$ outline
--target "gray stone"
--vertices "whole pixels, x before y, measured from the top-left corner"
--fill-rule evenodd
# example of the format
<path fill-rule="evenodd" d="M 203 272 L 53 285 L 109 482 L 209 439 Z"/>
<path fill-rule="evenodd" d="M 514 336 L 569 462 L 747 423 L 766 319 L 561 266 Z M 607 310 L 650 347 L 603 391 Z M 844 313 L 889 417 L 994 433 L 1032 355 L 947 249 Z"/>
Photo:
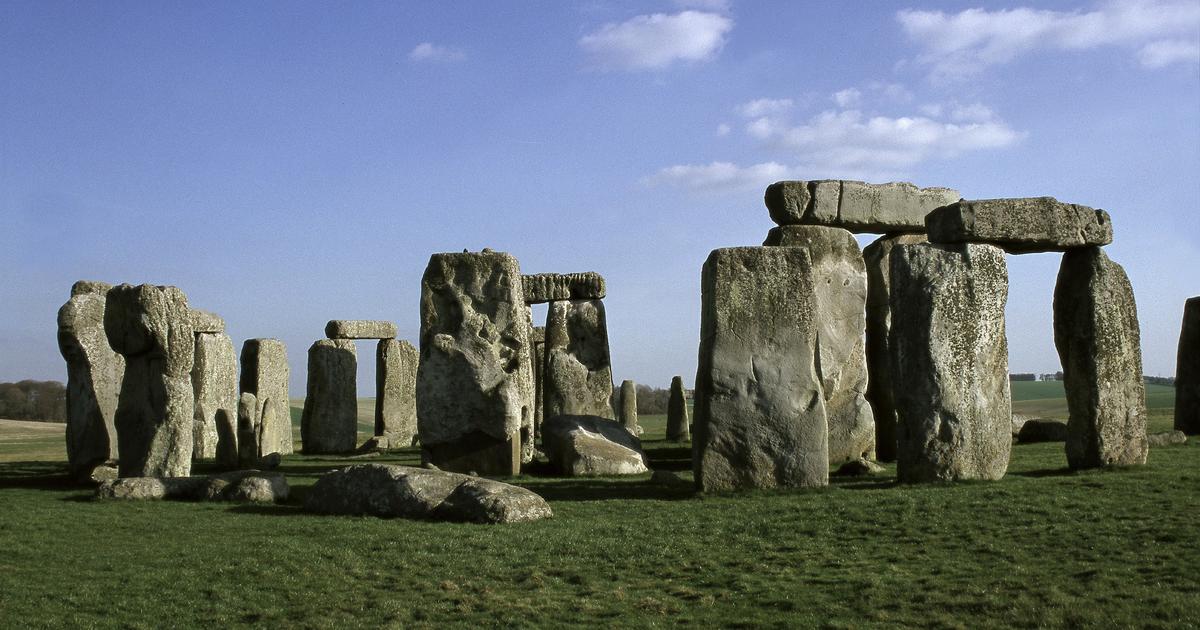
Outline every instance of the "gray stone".
<path fill-rule="evenodd" d="M 713 250 L 703 267 L 700 351 L 696 381 L 693 435 L 693 465 L 696 488 L 704 492 L 757 488 L 826 486 L 828 482 L 828 427 L 820 377 L 817 371 L 817 322 L 814 269 L 811 254 L 803 247 L 745 247 Z"/>
<path fill-rule="evenodd" d="M 540 436 L 542 424 L 544 420 L 544 391 L 546 348 L 545 339 L 545 326 L 540 327 L 532 327 L 530 344 L 531 350 L 532 372 L 534 383 L 535 396 L 534 403 L 534 421 L 535 435 Z"/>
<path fill-rule="evenodd" d="M 1200 296 L 1186 300 L 1178 347 L 1176 378 L 1175 382 L 1176 394 L 1174 422 L 1174 428 L 1190 435 L 1200 435 Z"/>
<path fill-rule="evenodd" d="M 57 316 L 59 349 L 67 364 L 67 424 L 65 433 L 69 471 L 75 478 L 87 478 L 97 466 L 117 456 L 117 436 L 114 422 L 124 370 L 124 358 L 112 349 L 105 333 L 104 322 L 106 295 L 110 285 L 97 282 L 81 281 L 72 286 L 71 297 L 60 309 Z"/>
<path fill-rule="evenodd" d="M 254 394 L 244 392 L 239 395 L 236 431 L 237 459 L 237 465 L 243 468 L 251 468 L 259 457 L 259 448 L 258 443 L 259 429 L 258 402 Z M 228 457 L 227 452 L 224 457 Z"/>
<path fill-rule="evenodd" d="M 1045 442 L 1066 442 L 1068 435 L 1068 428 L 1065 422 L 1047 419 L 1029 419 L 1023 423 L 1017 434 L 1017 442 L 1023 444 Z"/>
<path fill-rule="evenodd" d="M 1024 424 L 1033 419 L 1024 415 L 1014 413 L 1012 414 L 1011 425 L 1012 428 L 1011 433 L 1013 439 L 1017 439 Z"/>
<path fill-rule="evenodd" d="M 425 459 L 448 471 L 478 471 L 484 474 L 509 475 L 518 473 L 524 456 L 523 443 L 528 445 L 528 457 L 532 457 L 534 394 L 528 337 L 530 324 L 522 292 L 522 282 L 518 261 L 509 254 L 494 252 L 432 255 L 422 281 L 420 356 L 417 377 L 417 413 L 419 438 Z"/>
<path fill-rule="evenodd" d="M 592 415 L 607 418 L 615 417 L 610 401 L 613 389 L 609 346 L 604 305 L 600 300 L 577 300 L 551 303 L 548 310 L 546 333 L 546 367 L 544 377 L 544 419 L 560 415 Z"/>
<path fill-rule="evenodd" d="M 642 449 L 640 440 L 623 425 L 613 420 L 595 416 L 561 415 L 547 419 L 543 427 L 543 446 L 549 459 L 564 476 L 605 476 L 638 474 L 648 472 L 648 462 Z"/>
<path fill-rule="evenodd" d="M 391 339 L 397 337 L 397 328 L 394 322 L 379 320 L 330 320 L 327 324 L 325 330 L 326 336 L 330 339 Z"/>
<path fill-rule="evenodd" d="M 552 510 L 542 497 L 526 489 L 496 481 L 432 469 L 376 464 L 360 464 L 327 473 L 317 480 L 306 497 L 305 510 L 318 514 L 367 515 L 388 518 L 401 518 L 482 523 L 508 523 L 532 521 L 552 517 Z"/>
<path fill-rule="evenodd" d="M 257 447 L 255 458 L 273 453 L 290 454 L 294 451 L 288 386 L 290 375 L 286 348 L 283 342 L 277 339 L 249 339 L 242 345 L 240 391 L 255 395 L 256 407 L 253 421 L 257 436 L 252 443 Z"/>
<path fill-rule="evenodd" d="M 694 483 L 679 472 L 666 470 L 654 470 L 650 480 L 652 484 L 670 487 L 692 487 Z"/>
<path fill-rule="evenodd" d="M 379 340 L 377 347 L 376 380 L 375 435 L 384 438 L 392 448 L 402 448 L 412 445 L 417 434 L 416 385 L 419 356 L 417 350 L 408 341 L 396 339 Z"/>
<path fill-rule="evenodd" d="M 192 377 L 194 400 L 193 459 L 217 459 L 220 438 L 219 417 L 222 413 L 231 427 L 237 412 L 238 384 L 237 355 L 231 338 L 225 333 L 197 333 Z M 230 448 L 236 454 L 236 440 Z"/>
<path fill-rule="evenodd" d="M 891 255 L 891 298 L 892 326 L 889 343 L 893 357 L 894 401 L 897 414 L 897 478 L 903 482 L 1002 478 L 1007 468 L 1011 446 L 1011 407 L 1004 314 L 1009 281 L 1003 251 L 991 245 L 976 244 L 953 246 L 914 244 L 896 246 Z"/>
<path fill-rule="evenodd" d="M 1141 358 L 1140 333 L 1133 291 L 1123 267 L 1110 260 L 1099 246 L 1069 251 L 1063 255 L 1054 295 L 1054 327 L 1055 343 L 1063 370 L 1069 416 L 1066 449 L 1068 464 L 1072 469 L 1145 464 L 1147 456 L 1145 392 Z"/>
<path fill-rule="evenodd" d="M 194 360 L 195 337 L 186 296 L 177 287 L 123 284 L 108 290 L 104 317 L 106 334 L 113 349 L 125 357 L 125 369 L 114 422 L 118 437 L 120 477 L 168 477 L 187 476 L 190 472 L 193 445 L 194 399 L 191 377 Z"/>
<path fill-rule="evenodd" d="M 631 380 L 623 380 L 620 389 L 620 417 L 622 426 L 628 431 L 634 435 L 641 435 L 641 428 L 638 423 L 637 398 L 637 386 L 635 382 Z"/>
<path fill-rule="evenodd" d="M 683 384 L 682 377 L 677 375 L 673 377 L 670 390 L 670 394 L 668 402 L 667 425 L 666 435 L 668 440 L 675 441 L 690 441 L 690 426 L 689 413 L 686 401 L 686 394 Z"/>
<path fill-rule="evenodd" d="M 1051 197 L 1035 197 L 960 201 L 940 208 L 926 217 L 926 226 L 930 241 L 937 243 L 983 242 L 994 244 L 1013 254 L 1058 251 L 1112 243 L 1113 231 L 1111 220 L 1106 212 L 1081 205 L 1062 203 Z"/>
<path fill-rule="evenodd" d="M 193 330 L 197 334 L 205 333 L 220 334 L 225 332 L 225 321 L 218 315 L 208 311 L 197 309 L 192 309 L 191 314 Z"/>
<path fill-rule="evenodd" d="M 901 234 L 883 236 L 862 250 L 867 274 L 867 295 L 865 313 L 865 351 L 868 373 L 866 398 L 872 409 L 876 433 L 875 444 L 876 460 L 890 462 L 896 461 L 897 429 L 897 417 L 892 393 L 895 381 L 890 369 L 892 361 L 889 339 L 891 327 L 891 314 L 890 299 L 891 287 L 890 272 L 892 252 L 897 245 L 913 244 L 927 242 L 924 234 Z"/>
<path fill-rule="evenodd" d="M 772 229 L 764 244 L 803 248 L 810 253 L 814 278 L 818 358 L 817 369 L 821 382 L 830 434 L 828 443 L 830 463 L 875 456 L 875 428 L 872 410 L 865 397 L 868 383 L 864 344 L 865 308 L 867 293 L 867 276 L 862 254 L 853 235 L 845 229 L 810 225 L 788 225 Z"/>
<path fill-rule="evenodd" d="M 556 301 L 604 299 L 606 292 L 605 280 L 600 274 L 593 272 L 567 274 L 556 274 L 552 273 L 524 275 L 522 281 L 524 299 L 527 304 L 542 303 Z"/>
<path fill-rule="evenodd" d="M 833 474 L 833 476 L 842 477 L 858 477 L 875 475 L 884 472 L 885 468 L 878 464 L 865 458 L 859 458 L 857 459 L 843 463 Z"/>
<path fill-rule="evenodd" d="M 1177 445 L 1187 444 L 1188 438 L 1184 431 L 1176 430 L 1172 431 L 1161 432 L 1148 435 L 1147 440 L 1149 448 L 1156 448 Z"/>
<path fill-rule="evenodd" d="M 308 368 L 307 391 L 301 421 L 302 452 L 307 454 L 351 453 L 357 446 L 357 395 L 356 391 L 357 363 L 356 349 L 353 341 L 348 339 L 324 339 L 314 342 L 308 353 Z"/>
<path fill-rule="evenodd" d="M 285 501 L 289 495 L 289 486 L 283 474 L 252 470 L 226 473 L 210 476 L 172 477 L 129 477 L 102 482 L 96 491 L 96 499 L 143 500 L 226 501 L 256 503 L 271 503 Z"/>
<path fill-rule="evenodd" d="M 818 180 L 814 181 L 780 181 L 768 187 L 765 194 L 765 202 L 772 218 L 778 225 L 807 224 L 842 228 L 858 233 L 924 232 L 924 216 L 933 209 L 957 201 L 960 197 L 959 192 L 945 188 L 919 188 L 912 184 L 903 182 L 875 184 L 846 180 Z"/>
<path fill-rule="evenodd" d="M 239 463 L 238 426 L 238 404 L 231 413 L 224 409 L 218 409 L 214 417 L 217 433 L 217 443 L 215 457 L 217 464 L 224 469 L 233 469 L 238 467 Z"/>

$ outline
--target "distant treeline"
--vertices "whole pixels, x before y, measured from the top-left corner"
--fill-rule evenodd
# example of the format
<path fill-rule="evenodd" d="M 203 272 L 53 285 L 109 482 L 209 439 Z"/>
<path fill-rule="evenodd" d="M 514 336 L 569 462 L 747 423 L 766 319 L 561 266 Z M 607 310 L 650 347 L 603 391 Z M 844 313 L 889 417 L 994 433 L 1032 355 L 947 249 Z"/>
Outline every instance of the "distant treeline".
<path fill-rule="evenodd" d="M 66 402 L 65 387 L 61 382 L 24 380 L 16 383 L 0 383 L 0 418 L 20 420 L 29 420 L 49 422 L 66 422 Z"/>
<path fill-rule="evenodd" d="M 1009 376 L 1011 382 L 1024 381 L 1060 381 L 1064 380 L 1063 372 L 1060 371 L 1055 373 L 1038 374 L 1028 373 L 1012 373 Z M 1146 384 L 1167 386 L 1174 387 L 1175 383 L 1175 377 L 1165 377 L 1144 375 L 1144 380 Z"/>
<path fill-rule="evenodd" d="M 637 388 L 637 409 L 639 415 L 647 415 L 666 414 L 670 395 L 670 389 L 653 388 L 649 386 L 638 384 Z M 621 397 L 619 386 L 614 386 L 611 401 L 614 411 L 619 413 Z"/>

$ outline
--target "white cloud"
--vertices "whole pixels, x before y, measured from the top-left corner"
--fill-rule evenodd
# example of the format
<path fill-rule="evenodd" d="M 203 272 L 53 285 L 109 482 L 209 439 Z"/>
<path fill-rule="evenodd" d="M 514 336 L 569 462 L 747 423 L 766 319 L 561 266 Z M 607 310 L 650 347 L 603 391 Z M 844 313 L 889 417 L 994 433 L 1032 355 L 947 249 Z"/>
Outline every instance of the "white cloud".
<path fill-rule="evenodd" d="M 1138 53 L 1139 60 L 1146 68 L 1158 68 L 1177 63 L 1187 63 L 1196 64 L 1200 63 L 1200 41 L 1170 40 L 1160 40 L 1146 45 Z"/>
<path fill-rule="evenodd" d="M 755 117 L 773 114 L 778 114 L 791 109 L 794 105 L 793 99 L 776 99 L 762 98 L 745 103 L 739 106 L 736 110 L 742 115 L 748 117 Z"/>
<path fill-rule="evenodd" d="M 732 9 L 730 0 L 674 0 L 674 5 L 682 9 L 699 9 L 707 11 L 722 12 L 728 12 Z"/>
<path fill-rule="evenodd" d="M 714 162 L 699 165 L 684 164 L 667 167 L 641 181 L 646 185 L 668 185 L 687 189 L 696 192 L 721 192 L 760 189 L 773 182 L 795 176 L 792 170 L 781 164 L 774 162 L 761 163 L 744 167 L 728 162 Z"/>
<path fill-rule="evenodd" d="M 724 123 L 720 123 L 717 127 L 716 134 L 720 137 L 728 136 L 732 130 L 729 124 Z"/>
<path fill-rule="evenodd" d="M 409 60 L 418 61 L 451 62 L 464 60 L 466 56 L 465 52 L 460 49 L 437 45 L 429 42 L 422 42 L 415 47 L 409 52 L 408 56 Z"/>
<path fill-rule="evenodd" d="M 1196 59 L 1178 43 L 1195 42 L 1200 33 L 1200 3 L 1190 0 L 1115 0 L 1098 5 L 1093 11 L 1060 11 L 1020 8 L 991 11 L 975 8 L 949 14 L 939 11 L 901 10 L 896 17 L 907 36 L 922 49 L 916 61 L 931 67 L 933 79 L 953 79 L 972 75 L 991 65 L 1002 64 L 1039 49 L 1084 50 L 1110 45 L 1120 45 L 1141 49 L 1141 62 L 1148 67 Z"/>
<path fill-rule="evenodd" d="M 833 101 L 840 107 L 845 108 L 858 106 L 861 101 L 862 93 L 858 89 L 852 88 L 847 88 L 834 93 L 832 96 Z"/>
<path fill-rule="evenodd" d="M 720 14 L 688 10 L 674 15 L 662 14 L 640 15 L 621 23 L 608 23 L 596 31 L 581 38 L 577 44 L 590 55 L 597 66 L 607 69 L 650 70 L 661 70 L 678 61 L 703 61 L 713 58 L 725 44 L 725 36 L 733 27 L 733 20 Z"/>

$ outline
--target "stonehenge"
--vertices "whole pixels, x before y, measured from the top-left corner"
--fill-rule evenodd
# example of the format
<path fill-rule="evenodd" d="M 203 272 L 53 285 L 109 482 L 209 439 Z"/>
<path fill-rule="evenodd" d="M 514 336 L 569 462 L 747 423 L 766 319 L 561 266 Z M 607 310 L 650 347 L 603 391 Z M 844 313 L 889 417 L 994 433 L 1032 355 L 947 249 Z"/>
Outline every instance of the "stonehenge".
<path fill-rule="evenodd" d="M 672 379 L 668 404 L 668 412 L 666 436 L 668 440 L 681 442 L 690 440 L 690 423 L 685 390 L 683 384 L 682 377 L 677 375 Z"/>
<path fill-rule="evenodd" d="M 79 280 L 72 286 L 70 299 L 58 310 L 58 346 L 67 366 L 67 409 L 66 446 L 70 474 L 76 478 L 88 476 L 93 468 L 115 458 L 117 454 L 117 435 L 114 422 L 125 366 L 124 357 L 112 349 L 105 333 L 104 314 L 109 284 Z"/>
<path fill-rule="evenodd" d="M 597 299 L 550 302 L 546 324 L 545 365 L 543 376 L 544 418 L 548 419 L 558 415 L 592 415 L 611 419 L 615 416 L 610 402 L 613 389 L 606 317 L 603 302 Z"/>
<path fill-rule="evenodd" d="M 593 272 L 581 272 L 583 273 L 559 274 L 552 273 L 528 275 L 522 276 L 522 282 L 524 299 L 527 304 L 533 304 L 557 301 L 580 300 L 595 300 L 604 299 L 606 292 L 605 279 L 600 274 Z"/>
<path fill-rule="evenodd" d="M 302 452 L 306 454 L 346 453 L 354 450 L 357 445 L 357 355 L 354 341 L 347 339 L 320 339 L 309 348 L 308 361 L 307 388 L 301 423 L 301 438 Z"/>
<path fill-rule="evenodd" d="M 961 201 L 936 209 L 925 218 L 930 242 L 941 243 L 985 242 L 999 246 L 1010 254 L 1067 251 L 1074 248 L 1106 245 L 1112 242 L 1113 234 L 1111 219 L 1105 211 L 1074 204 L 1062 203 L 1051 197 L 1036 197 Z"/>
<path fill-rule="evenodd" d="M 237 355 L 232 340 L 224 331 L 224 323 L 216 316 L 206 312 L 210 324 L 219 322 L 219 326 L 204 326 L 204 332 L 195 329 L 195 354 L 191 373 L 194 401 L 193 459 L 219 459 L 218 452 L 236 452 L 236 442 L 223 446 L 219 443 L 223 440 L 236 439 L 234 432 L 226 431 L 222 436 L 221 423 L 227 423 L 231 428 L 237 413 L 238 383 Z M 193 316 L 193 324 L 199 320 Z"/>
<path fill-rule="evenodd" d="M 813 181 L 783 181 L 772 184 L 766 189 L 765 200 L 771 219 L 780 225 L 819 225 L 844 228 L 852 232 L 892 233 L 903 232 L 925 232 L 925 215 L 936 208 L 958 201 L 960 197 L 957 191 L 946 188 L 919 188 L 909 183 L 868 184 L 863 182 L 846 180 L 817 180 Z"/>
<path fill-rule="evenodd" d="M 247 418 L 251 426 L 243 429 L 241 399 L 239 403 L 238 431 L 239 453 L 246 454 L 241 442 L 252 433 L 253 437 L 248 446 L 253 449 L 253 457 L 258 458 L 274 453 L 284 455 L 293 453 L 292 425 L 289 398 L 289 384 L 290 372 L 285 344 L 278 339 L 257 338 L 244 341 L 241 354 L 240 392 L 252 394 L 254 398 L 254 407 Z"/>
<path fill-rule="evenodd" d="M 1200 296 L 1186 299 L 1178 346 L 1176 376 L 1176 396 L 1174 422 L 1174 429 L 1181 431 L 1188 435 L 1200 435 Z"/>
<path fill-rule="evenodd" d="M 544 326 L 532 326 L 530 332 L 530 345 L 535 394 L 534 401 L 534 421 L 535 435 L 540 435 L 541 429 L 544 419 L 544 377 L 546 352 L 545 348 L 546 330 Z"/>
<path fill-rule="evenodd" d="M 391 449 L 413 445 L 417 433 L 416 386 L 418 355 L 416 348 L 408 341 L 392 338 L 379 340 L 377 346 L 375 436 L 384 438 Z"/>
<path fill-rule="evenodd" d="M 641 435 L 641 429 L 638 423 L 637 396 L 637 387 L 635 382 L 631 380 L 623 380 L 620 389 L 620 420 L 623 427 L 633 435 Z"/>
<path fill-rule="evenodd" d="M 550 461 L 563 476 L 604 476 L 638 474 L 649 472 L 648 463 L 640 441 L 627 426 L 610 419 L 595 416 L 559 415 L 548 419 L 544 425 L 543 446 Z"/>
<path fill-rule="evenodd" d="M 397 337 L 397 328 L 394 322 L 374 320 L 330 320 L 327 324 L 325 330 L 327 338 L 335 340 L 344 339 L 391 339 Z"/>

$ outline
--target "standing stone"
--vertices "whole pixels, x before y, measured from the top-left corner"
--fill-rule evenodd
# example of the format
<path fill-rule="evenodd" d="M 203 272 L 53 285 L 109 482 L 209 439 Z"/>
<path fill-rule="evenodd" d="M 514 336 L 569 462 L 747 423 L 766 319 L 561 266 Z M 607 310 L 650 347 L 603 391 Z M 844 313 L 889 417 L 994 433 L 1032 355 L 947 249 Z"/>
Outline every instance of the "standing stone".
<path fill-rule="evenodd" d="M 928 242 L 923 234 L 901 234 L 882 237 L 864 248 L 863 253 L 867 274 L 866 324 L 865 347 L 868 374 L 866 397 L 872 408 L 876 434 L 875 445 L 877 461 L 895 462 L 897 438 L 896 434 L 897 418 L 893 396 L 894 378 L 891 371 L 892 360 L 889 339 L 891 324 L 890 296 L 891 292 L 890 270 L 892 254 L 895 246 Z"/>
<path fill-rule="evenodd" d="M 1176 377 L 1175 381 L 1176 393 L 1174 428 L 1189 435 L 1200 435 L 1200 297 L 1194 297 L 1186 300 L 1178 347 Z"/>
<path fill-rule="evenodd" d="M 573 300 L 549 303 L 546 330 L 546 363 L 544 389 L 544 417 L 548 419 L 560 415 L 588 415 L 613 419 L 614 413 L 610 402 L 613 390 L 608 337 L 604 305 L 601 300 Z"/>
<path fill-rule="evenodd" d="M 674 376 L 672 380 L 668 405 L 667 432 L 667 439 L 673 441 L 690 441 L 690 426 L 689 415 L 686 400 L 686 394 L 681 376 Z"/>
<path fill-rule="evenodd" d="M 820 376 L 817 370 L 817 322 L 814 269 L 810 252 L 800 247 L 744 247 L 713 250 L 703 268 L 701 332 L 696 382 L 693 466 L 697 489 L 705 492 L 757 488 L 826 486 L 828 482 L 828 428 Z"/>
<path fill-rule="evenodd" d="M 59 349 L 68 367 L 66 445 L 70 473 L 74 478 L 87 477 L 96 466 L 115 458 L 117 451 L 117 436 L 114 422 L 124 370 L 124 358 L 112 349 L 105 333 L 104 318 L 107 291 L 112 287 L 104 283 L 81 281 L 73 285 L 70 298 L 60 309 L 57 316 Z"/>
<path fill-rule="evenodd" d="M 307 390 L 301 423 L 302 452 L 306 454 L 348 453 L 357 447 L 357 395 L 356 391 L 357 359 L 356 349 L 353 341 L 348 339 L 323 339 L 315 342 L 309 349 Z"/>
<path fill-rule="evenodd" d="M 220 438 L 218 428 L 218 414 L 224 413 L 229 418 L 235 418 L 238 393 L 237 355 L 231 338 L 225 333 L 197 333 L 192 378 L 194 400 L 193 459 L 213 459 L 217 457 L 218 445 Z"/>
<path fill-rule="evenodd" d="M 1063 369 L 1069 416 L 1066 452 L 1071 469 L 1144 464 L 1147 458 L 1145 392 L 1141 358 L 1140 333 L 1133 291 L 1124 269 L 1109 259 L 1099 246 L 1069 251 L 1063 257 L 1054 294 L 1054 322 L 1055 342 Z"/>
<path fill-rule="evenodd" d="M 417 378 L 417 411 L 418 431 L 424 458 L 443 470 L 501 475 L 519 474 L 524 442 L 532 458 L 534 396 L 528 339 L 530 323 L 522 292 L 522 281 L 518 262 L 512 255 L 488 250 L 480 253 L 449 253 L 432 255 L 422 280 L 420 354 Z"/>
<path fill-rule="evenodd" d="M 417 350 L 408 341 L 396 339 L 383 339 L 378 342 L 376 375 L 377 387 L 375 414 L 375 435 L 383 437 L 391 449 L 411 446 L 417 433 L 416 394 L 416 382 L 419 356 Z"/>
<path fill-rule="evenodd" d="M 259 430 L 259 422 L 258 413 L 260 408 L 256 396 L 248 392 L 242 392 L 239 397 L 237 415 L 237 456 L 238 464 L 242 469 L 254 467 L 259 458 L 259 448 L 258 444 Z"/>
<path fill-rule="evenodd" d="M 194 420 L 194 394 L 191 377 L 194 360 L 195 338 L 186 296 L 177 287 L 123 284 L 108 290 L 104 316 L 105 330 L 111 347 L 125 357 L 125 370 L 115 417 L 119 455 L 119 477 L 169 477 L 188 476 L 191 468 Z"/>
<path fill-rule="evenodd" d="M 290 454 L 294 451 L 288 385 L 290 376 L 286 348 L 282 341 L 275 339 L 248 339 L 243 346 L 241 356 L 241 368 L 240 391 L 255 394 L 256 409 L 253 416 L 256 438 L 252 443 L 257 446 L 257 458 L 276 453 L 283 455 Z"/>
<path fill-rule="evenodd" d="M 544 390 L 546 346 L 545 347 L 546 331 L 545 326 L 531 328 L 530 344 L 531 348 L 532 372 L 534 380 L 535 399 L 534 408 L 534 421 L 535 435 L 540 436 L 544 419 Z"/>
<path fill-rule="evenodd" d="M 1011 408 L 1004 312 L 1007 297 L 1008 279 L 1003 250 L 986 244 L 953 245 L 912 244 L 895 246 L 891 258 L 891 346 L 894 403 L 898 418 L 897 477 L 904 482 L 1002 478 L 1007 468 L 1011 446 Z"/>
<path fill-rule="evenodd" d="M 635 382 L 631 380 L 624 380 L 621 385 L 620 394 L 621 422 L 624 428 L 633 435 L 640 435 L 642 431 L 638 423 L 637 398 L 637 387 Z"/>

